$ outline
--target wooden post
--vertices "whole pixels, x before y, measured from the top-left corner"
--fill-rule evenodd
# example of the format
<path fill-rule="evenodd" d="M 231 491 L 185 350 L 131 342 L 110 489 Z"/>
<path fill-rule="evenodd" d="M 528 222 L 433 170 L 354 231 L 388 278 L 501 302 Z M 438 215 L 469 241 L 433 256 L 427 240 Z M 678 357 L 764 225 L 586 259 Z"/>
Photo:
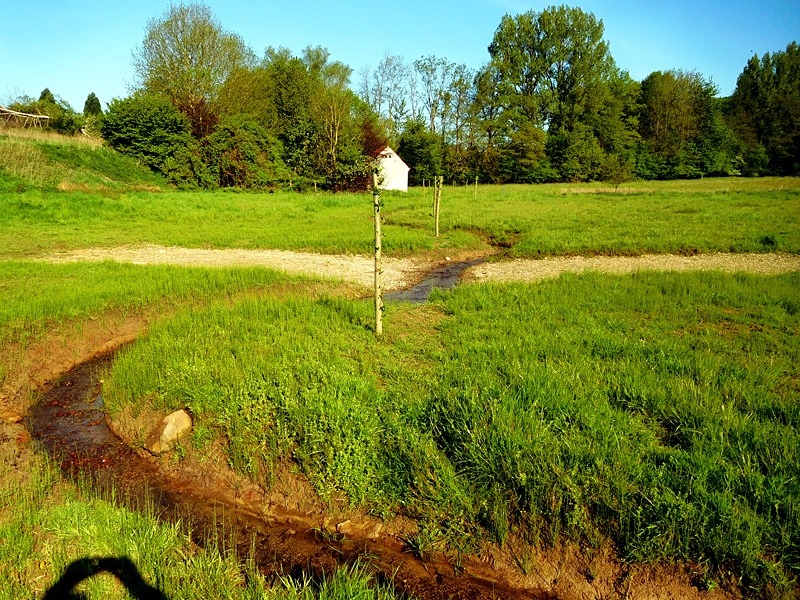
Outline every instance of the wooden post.
<path fill-rule="evenodd" d="M 375 238 L 375 255 L 374 278 L 375 323 L 375 336 L 379 338 L 382 334 L 382 318 L 383 306 L 381 290 L 381 276 L 382 272 L 381 255 L 382 244 L 381 243 L 381 229 L 380 198 L 378 184 L 378 177 L 377 173 L 373 173 L 373 194 L 374 216 Z"/>
<path fill-rule="evenodd" d="M 477 198 L 478 179 L 478 176 L 476 175 L 475 179 L 474 196 L 474 200 L 478 199 Z"/>
<path fill-rule="evenodd" d="M 435 178 L 436 184 L 435 190 L 434 209 L 435 231 L 435 237 L 438 238 L 440 234 L 439 233 L 439 227 L 440 205 L 441 196 L 443 184 L 443 176 L 439 176 Z"/>

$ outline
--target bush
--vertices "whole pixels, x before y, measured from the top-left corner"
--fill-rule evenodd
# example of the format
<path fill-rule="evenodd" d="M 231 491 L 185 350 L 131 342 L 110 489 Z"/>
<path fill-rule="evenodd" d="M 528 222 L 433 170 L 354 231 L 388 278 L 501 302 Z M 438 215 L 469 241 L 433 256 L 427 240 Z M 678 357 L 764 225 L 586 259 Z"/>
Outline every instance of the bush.
<path fill-rule="evenodd" d="M 280 142 L 268 133 L 252 116 L 240 114 L 223 120 L 203 142 L 203 153 L 213 185 L 221 187 L 238 187 L 262 189 L 277 185 L 281 180 L 288 179 L 289 172 L 281 157 L 282 147 Z"/>
<path fill-rule="evenodd" d="M 9 108 L 16 111 L 36 115 L 48 115 L 47 129 L 66 135 L 75 135 L 83 126 L 83 116 L 76 114 L 69 104 L 62 100 L 57 100 L 47 88 L 41 94 L 40 100 L 36 101 L 29 97 L 23 97 L 11 104 Z"/>
<path fill-rule="evenodd" d="M 121 100 L 113 99 L 101 121 L 101 133 L 109 145 L 124 154 L 134 157 L 147 166 L 165 175 L 172 183 L 184 188 L 209 187 L 210 182 L 207 170 L 200 157 L 199 146 L 191 135 L 191 125 L 186 117 L 164 98 L 146 95 L 138 95 Z"/>

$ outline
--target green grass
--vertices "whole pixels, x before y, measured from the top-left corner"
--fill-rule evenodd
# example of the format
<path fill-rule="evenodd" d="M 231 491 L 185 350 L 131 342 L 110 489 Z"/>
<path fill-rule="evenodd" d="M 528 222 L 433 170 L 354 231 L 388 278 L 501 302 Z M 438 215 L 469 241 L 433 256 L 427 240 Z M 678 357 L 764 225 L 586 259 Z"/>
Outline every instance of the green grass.
<path fill-rule="evenodd" d="M 387 339 L 381 344 L 371 336 L 369 304 L 327 299 L 282 301 L 259 299 L 188 312 L 152 330 L 149 337 L 122 353 L 105 390 L 112 414 L 130 402 L 136 409 L 145 398 L 157 411 L 188 407 L 196 417 L 194 442 L 201 449 L 219 434 L 228 438 L 231 465 L 268 485 L 273 464 L 286 455 L 298 462 L 324 498 L 340 492 L 380 515 L 398 511 L 422 520 L 427 530 L 466 550 L 482 537 L 502 544 L 512 536 L 538 545 L 566 539 L 596 546 L 613 539 L 623 559 L 639 562 L 686 559 L 714 573 L 728 570 L 742 577 L 742 588 L 780 596 L 800 570 L 800 391 L 797 384 L 800 359 L 800 275 L 765 278 L 740 275 L 652 273 L 621 277 L 590 274 L 534 284 L 473 286 L 437 297 L 433 307 L 392 306 L 387 313 Z"/>
<path fill-rule="evenodd" d="M 589 254 L 628 255 L 646 253 L 749 252 L 800 252 L 800 191 L 791 179 L 776 179 L 771 186 L 753 190 L 748 180 L 730 180 L 731 191 L 703 187 L 687 192 L 651 182 L 652 190 L 633 193 L 561 193 L 548 186 L 508 186 L 505 195 L 499 186 L 481 186 L 478 200 L 462 189 L 446 191 L 442 201 L 442 238 L 434 239 L 429 197 L 416 188 L 407 194 L 384 193 L 384 251 L 393 256 L 437 250 L 478 249 L 487 241 L 505 248 L 509 256 L 532 257 L 547 255 Z M 157 193 L 117 191 L 105 194 L 32 190 L 21 193 L 0 193 L 0 257 L 21 257 L 66 249 L 146 243 L 192 247 L 274 248 L 329 253 L 372 253 L 372 201 L 368 194 L 240 194 L 229 192 L 173 192 Z"/>
<path fill-rule="evenodd" d="M 143 188 L 157 190 L 168 186 L 160 176 L 139 165 L 134 160 L 106 147 L 97 139 L 65 136 L 0 128 L 0 192 L 16 192 L 28 189 L 65 190 L 78 190 L 114 193 L 121 190 Z"/>
<path fill-rule="evenodd" d="M 67 193 L 33 191 L 20 194 L 0 194 L 0 247 L 7 258 L 65 249 L 145 243 L 208 248 L 274 248 L 333 253 L 354 253 L 367 254 L 373 252 L 372 199 L 366 195 L 336 194 L 301 195 L 296 193 L 244 194 L 220 192 L 196 193 L 178 192 L 160 193 L 127 193 L 112 197 L 81 192 Z M 395 255 L 429 250 L 434 247 L 434 239 L 427 231 L 387 225 L 384 231 L 384 250 Z M 443 243 L 460 247 L 478 247 L 479 243 L 474 235 L 454 231 Z"/>
<path fill-rule="evenodd" d="M 210 540 L 201 548 L 194 544 L 184 523 L 165 523 L 159 520 L 154 509 L 147 506 L 135 511 L 116 505 L 113 501 L 83 485 L 64 482 L 55 468 L 45 461 L 36 460 L 23 475 L 4 458 L 0 459 L 0 557 L 0 600 L 14 600 L 41 597 L 45 591 L 60 589 L 62 598 L 70 592 L 88 598 L 124 599 L 138 597 L 151 597 L 154 589 L 171 600 L 202 598 L 219 598 L 293 600 L 342 600 L 352 598 L 391 600 L 397 597 L 388 585 L 377 582 L 366 566 L 357 564 L 339 570 L 324 581 L 298 580 L 287 577 L 267 579 L 256 570 L 251 561 L 238 559 L 224 540 Z M 109 565 L 122 567 L 128 579 L 127 588 L 120 579 L 106 572 L 95 573 L 98 569 Z M 55 587 L 66 573 L 75 574 L 81 582 L 69 590 Z"/>
<path fill-rule="evenodd" d="M 596 192 L 592 193 L 567 193 L 576 186 L 557 185 L 535 186 L 484 186 L 479 188 L 478 199 L 474 201 L 472 189 L 445 190 L 442 201 L 442 227 L 444 231 L 460 230 L 478 232 L 495 243 L 510 247 L 506 254 L 517 257 L 581 254 L 634 255 L 646 253 L 765 252 L 781 251 L 795 253 L 800 252 L 800 187 L 795 180 L 774 178 L 755 186 L 751 180 L 732 179 L 685 182 L 678 188 L 671 182 L 643 182 L 631 193 Z M 405 201 L 398 199 L 396 209 L 390 202 L 385 212 L 387 223 L 408 227 L 430 227 L 429 209 L 421 197 L 421 190 L 415 189 Z"/>
<path fill-rule="evenodd" d="M 204 302 L 211 298 L 224 298 L 250 290 L 278 289 L 282 287 L 299 291 L 304 286 L 312 287 L 310 279 L 261 268 L 207 269 L 165 266 L 141 266 L 111 262 L 63 264 L 47 264 L 24 262 L 0 261 L 0 343 L 17 342 L 42 337 L 53 325 L 101 318 L 111 311 L 133 312 L 160 305 L 164 311 L 185 302 Z"/>

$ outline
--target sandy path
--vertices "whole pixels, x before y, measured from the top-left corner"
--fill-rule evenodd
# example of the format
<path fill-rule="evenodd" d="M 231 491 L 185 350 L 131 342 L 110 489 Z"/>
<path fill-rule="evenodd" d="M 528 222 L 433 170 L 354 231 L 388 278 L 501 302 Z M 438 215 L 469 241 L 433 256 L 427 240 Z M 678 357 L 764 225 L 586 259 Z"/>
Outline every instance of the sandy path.
<path fill-rule="evenodd" d="M 168 264 L 190 266 L 262 266 L 299 274 L 311 274 L 343 280 L 370 287 L 374 280 L 374 258 L 361 255 L 328 255 L 277 250 L 199 249 L 147 245 L 110 248 L 94 248 L 48 255 L 39 260 L 49 262 L 67 262 L 112 260 L 137 264 Z M 484 263 L 469 268 L 464 275 L 465 282 L 506 281 L 534 281 L 557 276 L 565 272 L 578 273 L 591 270 L 609 273 L 628 273 L 641 270 L 676 271 L 702 270 L 741 271 L 762 274 L 776 274 L 800 270 L 800 256 L 784 254 L 738 254 L 716 253 L 691 256 L 665 255 L 646 255 L 635 257 L 550 257 L 542 259 L 518 259 Z M 386 290 L 404 289 L 413 285 L 438 264 L 427 258 L 383 258 L 383 285 Z"/>
<path fill-rule="evenodd" d="M 49 262 L 70 262 L 111 260 L 136 264 L 167 264 L 187 266 L 221 267 L 232 266 L 260 266 L 282 270 L 294 274 L 310 274 L 348 281 L 367 286 L 374 285 L 374 257 L 359 255 L 329 255 L 278 250 L 205 249 L 145 245 L 110 248 L 92 248 L 48 255 L 38 260 Z M 436 263 L 430 260 L 418 258 L 393 258 L 383 257 L 383 287 L 388 290 L 403 289 L 416 283 L 422 275 L 435 268 Z"/>
<path fill-rule="evenodd" d="M 608 257 L 604 256 L 584 257 L 552 257 L 541 259 L 521 259 L 479 264 L 469 269 L 466 276 L 466 281 L 534 281 L 550 277 L 555 277 L 565 272 L 579 273 L 585 271 L 595 271 L 622 274 L 642 270 L 665 271 L 676 271 L 713 270 L 729 272 L 747 272 L 768 275 L 796 271 L 800 271 L 800 256 L 784 254 L 743 254 L 716 253 L 690 256 L 668 255 L 645 255 L 634 257 Z"/>

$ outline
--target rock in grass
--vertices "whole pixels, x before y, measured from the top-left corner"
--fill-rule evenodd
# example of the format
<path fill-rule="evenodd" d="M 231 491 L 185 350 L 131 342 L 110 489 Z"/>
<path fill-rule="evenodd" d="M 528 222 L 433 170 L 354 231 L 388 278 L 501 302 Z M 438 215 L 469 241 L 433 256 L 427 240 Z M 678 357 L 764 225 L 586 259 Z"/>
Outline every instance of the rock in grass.
<path fill-rule="evenodd" d="M 184 410 L 179 410 L 165 417 L 161 422 L 151 433 L 148 437 L 146 442 L 144 448 L 154 455 L 157 456 L 172 449 L 173 445 L 177 442 L 179 438 L 191 431 L 192 425 L 191 416 Z"/>

